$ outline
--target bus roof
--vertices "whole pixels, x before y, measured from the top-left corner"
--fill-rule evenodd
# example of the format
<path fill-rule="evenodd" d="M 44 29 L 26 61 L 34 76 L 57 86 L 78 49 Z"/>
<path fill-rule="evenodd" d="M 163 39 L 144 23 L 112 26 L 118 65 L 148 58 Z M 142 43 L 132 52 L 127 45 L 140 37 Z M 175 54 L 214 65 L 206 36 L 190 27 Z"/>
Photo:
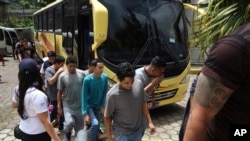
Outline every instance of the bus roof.
<path fill-rule="evenodd" d="M 61 3 L 65 2 L 65 0 L 57 0 L 49 4 L 37 11 L 33 13 L 33 16 L 41 12 L 48 10 L 48 9 L 57 5 Z"/>

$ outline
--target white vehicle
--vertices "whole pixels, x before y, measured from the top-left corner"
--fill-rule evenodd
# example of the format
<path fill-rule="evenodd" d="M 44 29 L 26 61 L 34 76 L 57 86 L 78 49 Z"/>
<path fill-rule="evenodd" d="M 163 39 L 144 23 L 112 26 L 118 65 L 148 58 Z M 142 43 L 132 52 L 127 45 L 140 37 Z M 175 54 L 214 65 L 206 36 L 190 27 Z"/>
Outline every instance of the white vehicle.
<path fill-rule="evenodd" d="M 0 26 L 0 54 L 5 55 L 7 54 L 7 49 L 5 45 L 6 44 L 5 39 L 5 34 L 4 36 L 5 32 Z"/>
<path fill-rule="evenodd" d="M 8 54 L 13 54 L 13 50 L 16 43 L 20 38 L 17 33 L 15 29 L 13 28 L 6 28 L 7 32 L 9 33 L 11 44 L 11 46 L 9 46 L 8 44 L 7 49 Z"/>
<path fill-rule="evenodd" d="M 33 33 L 30 27 L 24 28 L 15 28 L 1 27 L 0 25 L 0 53 L 5 56 L 5 55 L 9 54 L 13 54 L 13 48 L 11 47 L 15 47 L 11 45 L 13 45 L 20 39 L 27 39 L 28 41 L 32 41 L 33 39 Z"/>
<path fill-rule="evenodd" d="M 14 44 L 14 40 L 17 40 L 18 38 L 18 37 L 14 29 L 4 27 L 0 27 L 0 53 L 5 56 L 5 55 L 9 54 L 13 54 L 13 50 L 12 45 Z"/>

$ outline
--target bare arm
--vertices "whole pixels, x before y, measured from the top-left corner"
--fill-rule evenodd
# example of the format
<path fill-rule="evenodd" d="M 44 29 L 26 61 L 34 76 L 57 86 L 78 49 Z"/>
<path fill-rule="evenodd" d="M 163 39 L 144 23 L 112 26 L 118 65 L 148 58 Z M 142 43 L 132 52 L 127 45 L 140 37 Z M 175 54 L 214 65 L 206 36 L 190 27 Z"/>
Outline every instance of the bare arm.
<path fill-rule="evenodd" d="M 40 75 L 43 81 L 44 79 L 45 81 L 45 74 L 44 73 L 40 73 Z"/>
<path fill-rule="evenodd" d="M 20 63 L 22 59 L 22 54 L 18 53 L 18 58 Z"/>
<path fill-rule="evenodd" d="M 56 132 L 55 131 L 52 124 L 51 123 L 48 118 L 48 112 L 45 112 L 37 114 L 38 117 L 44 126 L 48 134 L 49 134 L 53 141 L 60 141 L 60 139 Z"/>
<path fill-rule="evenodd" d="M 54 84 L 57 80 L 60 73 L 64 71 L 64 68 L 62 67 L 60 67 L 57 71 L 48 81 L 48 82 L 50 85 Z"/>
<path fill-rule="evenodd" d="M 152 89 L 154 88 L 155 84 L 153 84 L 152 82 L 148 84 L 144 89 L 145 92 L 147 93 Z"/>
<path fill-rule="evenodd" d="M 164 78 L 164 75 L 163 74 L 153 79 L 144 89 L 145 92 L 147 93 L 151 91 L 153 88 L 154 90 L 154 87 L 160 83 Z"/>
<path fill-rule="evenodd" d="M 113 141 L 113 139 L 111 135 L 111 126 L 112 118 L 110 117 L 104 117 L 105 129 L 106 129 L 107 141 Z"/>
<path fill-rule="evenodd" d="M 150 91 L 155 89 L 154 88 L 154 87 L 159 84 L 160 84 L 160 82 L 164 79 L 164 75 L 163 74 L 155 78 L 145 87 L 144 88 L 145 93 L 147 93 L 152 92 L 150 93 L 152 100 L 152 106 L 149 108 L 154 108 L 155 106 L 155 95 L 154 91 Z"/>
<path fill-rule="evenodd" d="M 231 95 L 233 91 L 220 83 L 205 75 L 201 73 L 198 80 L 193 100 L 192 101 L 192 108 L 190 112 L 190 116 L 187 124 L 186 131 L 184 137 L 184 141 L 202 141 L 206 140 L 206 134 L 207 128 L 211 119 L 220 111 L 223 106 L 227 101 Z"/>
<path fill-rule="evenodd" d="M 58 90 L 57 95 L 57 101 L 58 115 L 61 116 L 62 116 L 63 112 L 62 111 L 62 90 Z"/>
<path fill-rule="evenodd" d="M 145 116 L 148 123 L 148 125 L 150 129 L 150 133 L 153 134 L 155 131 L 155 127 L 151 119 L 151 118 L 148 108 L 147 103 L 145 100 L 143 103 L 143 110 L 142 108 L 143 112 L 144 116 Z"/>

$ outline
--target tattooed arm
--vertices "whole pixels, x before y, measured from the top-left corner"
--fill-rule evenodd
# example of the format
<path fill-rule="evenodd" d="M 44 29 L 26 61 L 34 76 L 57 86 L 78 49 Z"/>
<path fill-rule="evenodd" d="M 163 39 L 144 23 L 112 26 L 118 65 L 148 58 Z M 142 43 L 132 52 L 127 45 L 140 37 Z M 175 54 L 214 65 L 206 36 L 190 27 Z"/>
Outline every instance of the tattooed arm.
<path fill-rule="evenodd" d="M 233 91 L 220 83 L 202 73 L 199 76 L 197 84 L 195 91 L 194 98 L 192 103 L 192 107 L 187 125 L 186 130 L 184 137 L 184 141 L 205 141 L 207 128 L 211 119 L 218 113 L 231 95 Z"/>

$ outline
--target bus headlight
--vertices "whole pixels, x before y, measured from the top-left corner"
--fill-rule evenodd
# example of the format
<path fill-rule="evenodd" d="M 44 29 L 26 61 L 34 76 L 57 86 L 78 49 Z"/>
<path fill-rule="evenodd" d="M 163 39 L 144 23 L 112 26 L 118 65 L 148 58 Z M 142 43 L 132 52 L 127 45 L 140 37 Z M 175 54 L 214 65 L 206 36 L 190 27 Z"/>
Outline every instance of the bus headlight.
<path fill-rule="evenodd" d="M 186 75 L 182 80 L 180 84 L 183 84 L 188 82 L 190 77 L 188 76 L 190 75 Z"/>
<path fill-rule="evenodd" d="M 110 79 L 108 79 L 108 88 L 109 90 L 112 86 L 113 88 L 113 85 L 117 84 L 116 83 L 114 80 Z"/>

